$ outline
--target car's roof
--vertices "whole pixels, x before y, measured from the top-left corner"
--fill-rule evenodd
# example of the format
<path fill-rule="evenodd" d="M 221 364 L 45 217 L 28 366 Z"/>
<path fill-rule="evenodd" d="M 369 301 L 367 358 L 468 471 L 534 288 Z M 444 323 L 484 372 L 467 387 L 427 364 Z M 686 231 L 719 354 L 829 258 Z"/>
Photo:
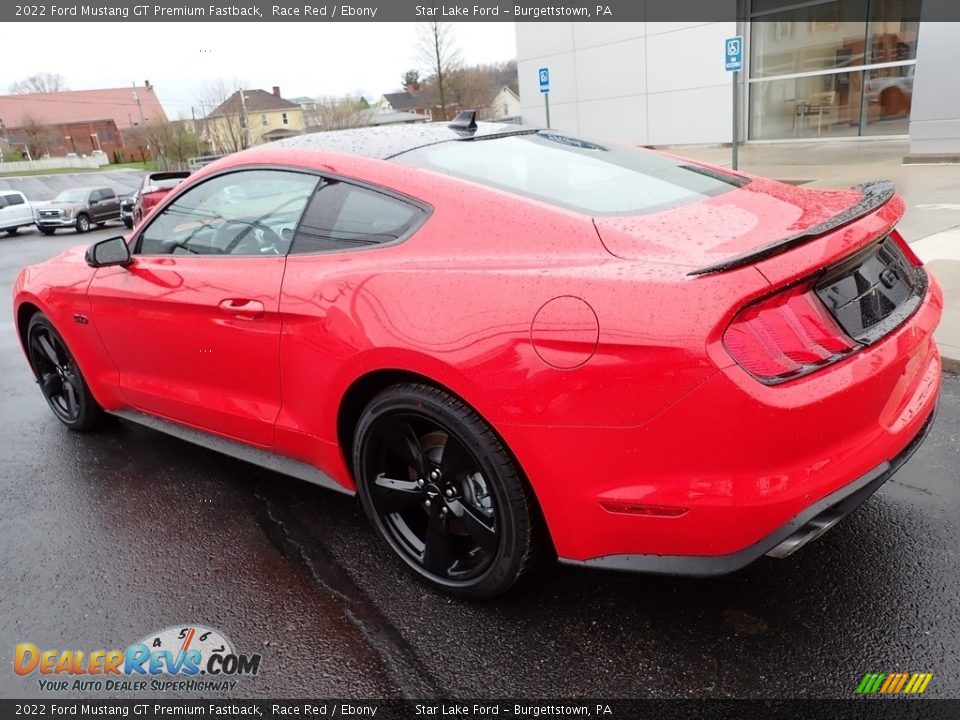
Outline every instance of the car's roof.
<path fill-rule="evenodd" d="M 535 132 L 536 128 L 510 123 L 478 122 L 475 133 L 452 129 L 445 123 L 423 123 L 404 125 L 359 128 L 346 130 L 311 133 L 272 142 L 270 147 L 291 149 L 322 150 L 357 155 L 385 160 L 420 147 L 451 141 L 468 141 Z"/>

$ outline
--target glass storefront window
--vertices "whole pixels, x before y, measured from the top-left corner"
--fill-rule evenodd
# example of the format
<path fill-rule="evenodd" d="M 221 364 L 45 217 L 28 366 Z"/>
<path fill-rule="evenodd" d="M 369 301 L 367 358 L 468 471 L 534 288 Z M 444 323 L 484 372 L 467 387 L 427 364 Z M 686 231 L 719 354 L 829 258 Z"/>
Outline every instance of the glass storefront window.
<path fill-rule="evenodd" d="M 859 86 L 863 73 L 842 73 L 829 75 L 767 81 L 751 85 L 750 124 L 751 139 L 791 139 L 854 136 L 859 132 L 860 107 L 856 99 L 852 108 L 850 86 Z"/>
<path fill-rule="evenodd" d="M 753 20 L 751 33 L 752 77 L 764 77 L 808 72 L 864 64 L 865 39 L 867 34 L 867 0 L 855 0 L 851 2 L 836 0 L 829 3 L 823 3 L 760 16 Z"/>
<path fill-rule="evenodd" d="M 749 131 L 750 139 L 781 139 L 906 133 L 909 120 L 921 0 L 776 0 L 753 0 L 750 36 Z M 889 66 L 865 70 L 865 66 L 882 64 Z"/>

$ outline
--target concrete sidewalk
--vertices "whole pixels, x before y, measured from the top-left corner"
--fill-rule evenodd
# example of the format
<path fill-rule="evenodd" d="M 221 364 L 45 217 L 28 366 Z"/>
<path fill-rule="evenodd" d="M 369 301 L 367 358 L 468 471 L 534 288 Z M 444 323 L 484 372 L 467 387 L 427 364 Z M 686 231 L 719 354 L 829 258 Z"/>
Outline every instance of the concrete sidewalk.
<path fill-rule="evenodd" d="M 936 338 L 941 350 L 945 370 L 960 373 L 960 165 L 902 165 L 902 158 L 908 154 L 908 142 L 903 140 L 865 140 L 845 142 L 750 144 L 740 148 L 740 169 L 755 174 L 813 187 L 847 187 L 871 180 L 892 180 L 906 201 L 907 211 L 898 227 L 915 251 L 941 283 L 945 297 L 945 310 Z M 686 146 L 662 149 L 681 155 L 727 167 L 731 166 L 731 149 L 727 147 Z"/>

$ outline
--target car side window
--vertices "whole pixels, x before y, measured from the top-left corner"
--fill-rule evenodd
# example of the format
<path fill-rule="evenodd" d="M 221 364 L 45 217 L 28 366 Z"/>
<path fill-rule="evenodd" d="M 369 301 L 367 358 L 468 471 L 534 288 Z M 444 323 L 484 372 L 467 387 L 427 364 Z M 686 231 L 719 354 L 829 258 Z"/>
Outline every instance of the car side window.
<path fill-rule="evenodd" d="M 189 254 L 194 255 L 282 255 L 288 252 L 298 222 L 319 180 L 316 176 L 292 171 L 274 170 L 242 170 L 217 176 L 193 186 L 164 208 L 141 233 L 136 253 L 146 255 Z"/>
<path fill-rule="evenodd" d="M 342 181 L 332 180 L 324 182 L 314 195 L 305 211 L 290 252 L 296 254 L 347 250 L 395 241 L 406 236 L 426 218 L 426 212 L 419 206 L 390 195 Z"/>
<path fill-rule="evenodd" d="M 20 205 L 24 204 L 24 200 L 20 195 L 14 194 L 0 196 L 0 207 L 16 205 Z"/>

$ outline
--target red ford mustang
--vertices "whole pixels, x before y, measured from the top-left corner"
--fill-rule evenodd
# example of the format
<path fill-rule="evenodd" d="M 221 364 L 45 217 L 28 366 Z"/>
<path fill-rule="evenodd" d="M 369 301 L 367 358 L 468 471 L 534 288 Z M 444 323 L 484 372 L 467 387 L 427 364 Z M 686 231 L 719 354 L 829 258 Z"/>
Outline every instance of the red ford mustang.
<path fill-rule="evenodd" d="M 39 386 L 55 415 L 71 429 L 88 430 L 105 411 L 347 494 L 356 492 L 379 535 L 404 562 L 430 584 L 458 597 L 491 597 L 511 587 L 541 554 L 592 567 L 702 575 L 732 572 L 762 555 L 785 556 L 853 510 L 904 463 L 929 428 L 939 390 L 941 362 L 932 336 L 942 310 L 942 292 L 895 229 L 905 206 L 887 182 L 838 191 L 802 189 L 649 151 L 605 146 L 549 131 L 474 122 L 468 114 L 451 124 L 305 135 L 234 155 L 206 167 L 171 192 L 128 237 L 105 240 L 23 270 L 15 284 L 15 324 Z"/>

